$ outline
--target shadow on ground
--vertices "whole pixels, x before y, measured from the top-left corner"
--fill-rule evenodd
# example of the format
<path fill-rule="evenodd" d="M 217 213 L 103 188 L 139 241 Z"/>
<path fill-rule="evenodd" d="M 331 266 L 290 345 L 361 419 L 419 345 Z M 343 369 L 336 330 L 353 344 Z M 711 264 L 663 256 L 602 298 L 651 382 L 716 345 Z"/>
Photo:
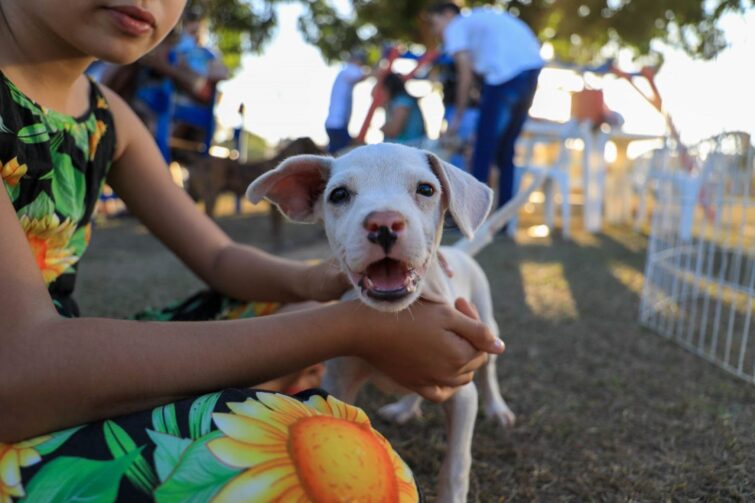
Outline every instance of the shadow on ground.
<path fill-rule="evenodd" d="M 577 233 L 571 243 L 555 238 L 533 239 L 522 230 L 515 243 L 510 240 L 496 241 L 478 257 L 491 280 L 497 317 L 508 350 L 498 363 L 504 396 L 519 418 L 515 429 L 505 432 L 480 416 L 474 440 L 470 501 L 659 501 L 664 500 L 755 501 L 755 389 L 636 324 L 644 260 L 644 238 L 618 227 L 595 237 Z M 91 248 L 82 263 L 77 297 L 86 315 L 124 317 L 149 305 L 159 305 L 184 297 L 203 286 L 174 257 L 132 220 L 115 221 L 94 233 Z M 444 450 L 443 419 L 439 405 L 424 404 L 424 419 L 398 428 L 379 419 L 375 410 L 389 398 L 370 388 L 361 397 L 359 403 L 412 467 L 431 501 L 434 494 L 434 482 Z M 263 215 L 223 219 L 220 223 L 233 238 L 271 250 L 269 220 Z M 321 256 L 326 252 L 321 231 L 316 227 L 287 225 L 283 249 L 298 257 Z"/>

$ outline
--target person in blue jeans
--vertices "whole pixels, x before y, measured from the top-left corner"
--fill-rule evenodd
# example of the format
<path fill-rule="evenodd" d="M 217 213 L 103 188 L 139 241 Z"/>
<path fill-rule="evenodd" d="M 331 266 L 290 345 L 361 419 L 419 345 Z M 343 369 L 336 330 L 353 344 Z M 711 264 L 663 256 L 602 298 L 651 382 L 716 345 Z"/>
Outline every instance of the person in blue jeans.
<path fill-rule="evenodd" d="M 467 101 L 467 106 L 459 120 L 459 125 L 456 135 L 458 142 L 454 142 L 451 146 L 453 150 L 448 160 L 454 165 L 465 171 L 471 171 L 470 160 L 470 152 L 474 142 L 480 113 L 479 106 L 480 95 L 482 84 L 481 78 L 477 75 L 473 75 L 473 81 Z M 456 100 L 457 72 L 451 56 L 443 55 L 436 63 L 440 70 L 439 79 L 443 87 L 444 120 L 447 127 L 456 119 Z"/>
<path fill-rule="evenodd" d="M 446 131 L 447 137 L 457 136 L 466 109 L 474 72 L 482 76 L 483 82 L 480 100 L 480 115 L 472 164 L 472 174 L 481 181 L 488 182 L 491 163 L 495 162 L 500 171 L 498 205 L 501 206 L 510 200 L 513 194 L 514 163 L 514 147 L 528 114 L 536 89 L 539 73 L 544 63 L 540 55 L 540 44 L 531 29 L 521 20 L 504 12 L 490 8 L 475 8 L 462 15 L 460 7 L 452 2 L 441 2 L 427 9 L 432 30 L 442 38 L 444 50 L 453 57 L 458 75 L 454 116 Z"/>

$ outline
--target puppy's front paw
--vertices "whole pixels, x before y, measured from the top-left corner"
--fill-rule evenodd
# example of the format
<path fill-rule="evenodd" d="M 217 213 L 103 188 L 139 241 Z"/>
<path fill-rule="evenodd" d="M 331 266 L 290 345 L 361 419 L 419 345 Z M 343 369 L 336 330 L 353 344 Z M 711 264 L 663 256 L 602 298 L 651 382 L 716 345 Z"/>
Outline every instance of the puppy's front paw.
<path fill-rule="evenodd" d="M 421 418 L 422 414 L 419 401 L 402 399 L 396 402 L 381 407 L 378 412 L 383 419 L 400 424 L 404 424 L 411 420 Z"/>
<path fill-rule="evenodd" d="M 516 416 L 508 407 L 505 402 L 502 401 L 491 405 L 485 408 L 486 417 L 487 417 L 496 421 L 505 429 L 512 428 L 515 424 L 516 420 Z"/>

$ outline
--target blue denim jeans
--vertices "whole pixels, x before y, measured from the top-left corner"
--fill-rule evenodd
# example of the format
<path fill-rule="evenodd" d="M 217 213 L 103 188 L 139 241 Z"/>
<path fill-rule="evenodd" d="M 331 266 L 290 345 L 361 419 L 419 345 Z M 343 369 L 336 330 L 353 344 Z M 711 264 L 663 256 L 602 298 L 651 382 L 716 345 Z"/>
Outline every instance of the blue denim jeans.
<path fill-rule="evenodd" d="M 478 107 L 472 107 L 465 110 L 462 116 L 457 136 L 465 145 L 472 141 L 476 131 L 480 113 Z M 465 171 L 470 171 L 470 166 L 462 153 L 456 152 L 449 159 L 450 163 L 460 168 Z M 450 105 L 445 108 L 444 118 L 449 125 L 452 122 L 456 113 L 456 106 Z"/>
<path fill-rule="evenodd" d="M 514 159 L 514 151 L 515 143 L 527 118 L 529 109 L 533 101 L 540 69 L 526 70 L 508 81 L 498 85 L 483 84 L 480 106 L 481 111 L 477 129 L 477 136 L 472 165 L 472 174 L 483 183 L 488 183 L 491 163 L 495 162 L 500 172 L 499 183 L 499 207 L 509 201 L 513 195 Z"/>
<path fill-rule="evenodd" d="M 325 128 L 329 138 L 328 153 L 333 154 L 346 147 L 350 144 L 352 139 L 347 128 Z"/>

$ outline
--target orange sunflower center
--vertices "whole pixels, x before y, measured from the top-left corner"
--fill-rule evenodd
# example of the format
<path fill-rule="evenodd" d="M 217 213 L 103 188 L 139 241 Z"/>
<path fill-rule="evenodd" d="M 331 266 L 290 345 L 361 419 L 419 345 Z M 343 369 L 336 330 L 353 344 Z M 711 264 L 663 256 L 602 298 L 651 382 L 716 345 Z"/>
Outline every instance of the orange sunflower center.
<path fill-rule="evenodd" d="M 301 481 L 311 499 L 317 503 L 342 501 L 377 502 L 387 502 L 398 501 L 398 482 L 388 453 L 377 437 L 369 428 L 345 420 L 323 416 L 315 416 L 301 419 L 291 426 L 289 445 L 290 453 Z"/>
<path fill-rule="evenodd" d="M 44 270 L 46 267 L 46 262 L 47 250 L 48 246 L 46 240 L 33 236 L 27 236 L 29 244 L 31 248 L 37 264 L 40 270 Z"/>

